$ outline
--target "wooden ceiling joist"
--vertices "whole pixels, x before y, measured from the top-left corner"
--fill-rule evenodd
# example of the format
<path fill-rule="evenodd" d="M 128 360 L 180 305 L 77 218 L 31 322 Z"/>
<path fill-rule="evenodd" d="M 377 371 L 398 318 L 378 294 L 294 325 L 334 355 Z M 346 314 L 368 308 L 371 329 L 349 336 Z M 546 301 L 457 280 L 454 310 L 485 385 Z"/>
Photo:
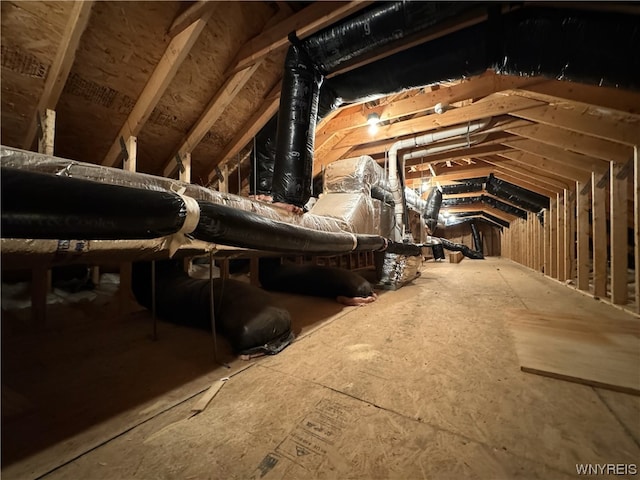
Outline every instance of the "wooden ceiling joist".
<path fill-rule="evenodd" d="M 498 153 L 499 156 L 512 160 L 520 164 L 525 168 L 532 166 L 555 174 L 571 181 L 577 181 L 575 180 L 586 181 L 590 176 L 590 172 L 585 170 L 566 165 L 561 162 L 554 161 L 531 153 L 519 151 L 511 151 Z"/>
<path fill-rule="evenodd" d="M 441 212 L 448 212 L 449 214 L 464 213 L 469 212 L 482 211 L 508 223 L 520 217 L 515 216 L 484 203 L 473 203 L 473 204 L 454 206 L 446 207 L 442 206 Z"/>
<path fill-rule="evenodd" d="M 347 2 L 315 2 L 283 21 L 262 33 L 245 44 L 236 56 L 227 72 L 229 74 L 243 69 L 264 58 L 272 52 L 285 48 L 289 44 L 288 35 L 294 31 L 298 38 L 302 39 L 324 28 L 369 5 L 371 1 L 351 1 Z"/>
<path fill-rule="evenodd" d="M 634 91 L 556 80 L 548 80 L 520 87 L 515 93 L 550 103 L 564 102 L 569 101 L 586 105 L 596 106 L 634 115 L 640 115 L 640 93 Z"/>
<path fill-rule="evenodd" d="M 30 150 L 35 140 L 38 128 L 38 117 L 47 109 L 55 110 L 59 99 L 72 67 L 80 40 L 89 20 L 94 1 L 76 1 L 73 6 L 54 59 L 47 75 L 43 91 L 40 97 L 35 111 L 32 116 L 25 136 L 22 145 L 24 149 Z"/>
<path fill-rule="evenodd" d="M 541 186 L 540 184 L 531 182 L 528 177 L 524 177 L 509 171 L 509 172 L 501 170 L 500 168 L 496 168 L 494 172 L 495 177 L 521 187 L 542 195 L 551 198 L 555 198 L 558 192 L 555 190 Z"/>
<path fill-rule="evenodd" d="M 472 178 L 483 177 L 487 176 L 493 171 L 493 167 L 485 166 L 478 167 L 474 166 L 473 168 L 466 169 L 455 172 L 429 177 L 424 176 L 419 173 L 410 173 L 406 174 L 407 183 L 415 184 L 419 183 L 423 180 L 428 180 L 430 177 L 432 182 L 447 181 L 451 180 L 456 181 Z"/>
<path fill-rule="evenodd" d="M 605 161 L 581 154 L 572 152 L 564 149 L 528 139 L 519 139 L 521 140 L 503 142 L 504 144 L 513 147 L 514 149 L 534 154 L 562 164 L 584 170 L 589 172 L 593 171 L 599 174 L 606 172 L 609 168 L 609 162 Z"/>
<path fill-rule="evenodd" d="M 546 170 L 540 169 L 531 165 L 523 166 L 511 160 L 498 156 L 483 157 L 483 161 L 505 171 L 528 178 L 530 182 L 539 184 L 549 189 L 560 191 L 569 187 L 572 182 L 563 177 L 560 177 Z"/>
<path fill-rule="evenodd" d="M 191 24 L 172 39 L 149 79 L 127 119 L 114 140 L 107 154 L 102 162 L 103 165 L 113 167 L 117 164 L 121 154 L 120 139 L 138 135 L 149 118 L 153 110 L 176 74 L 181 64 L 187 57 L 191 49 L 202 32 L 213 10 L 208 10 L 203 16 Z"/>
<path fill-rule="evenodd" d="M 512 151 L 512 147 L 507 145 L 495 144 L 491 144 L 487 145 L 482 145 L 448 151 L 436 154 L 428 155 L 422 158 L 411 159 L 406 161 L 404 165 L 416 167 L 419 171 L 422 164 L 422 169 L 427 169 L 429 163 L 436 163 L 460 159 L 472 157 L 476 157 L 480 158 L 489 155 Z"/>
<path fill-rule="evenodd" d="M 477 76 L 448 87 L 444 87 L 427 92 L 420 95 L 393 102 L 383 106 L 366 109 L 361 106 L 349 107 L 335 117 L 322 133 L 329 133 L 345 129 L 350 129 L 367 126 L 367 114 L 374 112 L 379 113 L 381 121 L 386 121 L 428 111 L 438 104 L 449 105 L 465 100 L 483 97 L 502 90 L 538 83 L 542 80 L 536 77 L 529 78 L 497 75 L 492 72 L 487 72 L 481 75 Z"/>
<path fill-rule="evenodd" d="M 561 128 L 607 140 L 618 142 L 630 146 L 635 145 L 640 137 L 640 122 L 629 122 L 618 120 L 610 120 L 606 116 L 587 113 L 583 111 L 557 106 L 544 105 L 526 109 L 508 112 L 513 116 L 548 125 Z"/>
<path fill-rule="evenodd" d="M 633 154 L 633 148 L 619 143 L 594 137 L 552 126 L 541 124 L 532 124 L 527 126 L 508 127 L 505 131 L 526 138 L 575 152 L 580 153 L 606 161 L 621 162 L 626 162 Z"/>
<path fill-rule="evenodd" d="M 372 141 L 379 141 L 392 138 L 413 135 L 420 135 L 432 130 L 466 123 L 472 121 L 500 115 L 534 107 L 544 106 L 541 102 L 517 96 L 498 95 L 487 98 L 467 106 L 450 110 L 440 114 L 433 114 L 394 123 L 381 127 L 376 135 L 371 136 L 366 127 L 357 128 L 350 132 L 338 146 L 342 147 L 349 146 L 355 146 Z"/>

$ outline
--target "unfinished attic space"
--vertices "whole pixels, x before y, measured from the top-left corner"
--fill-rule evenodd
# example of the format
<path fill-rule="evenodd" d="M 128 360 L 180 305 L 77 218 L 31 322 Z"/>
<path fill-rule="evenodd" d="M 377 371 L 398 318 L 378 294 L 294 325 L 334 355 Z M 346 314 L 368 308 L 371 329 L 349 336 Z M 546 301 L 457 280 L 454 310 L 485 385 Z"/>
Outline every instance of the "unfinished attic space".
<path fill-rule="evenodd" d="M 633 478 L 640 474 L 640 5 L 632 2 L 142 1 L 6 1 L 1 1 L 1 262 L 2 281 L 1 380 L 1 472 L 3 479 L 483 479 L 568 479 L 583 475 Z"/>

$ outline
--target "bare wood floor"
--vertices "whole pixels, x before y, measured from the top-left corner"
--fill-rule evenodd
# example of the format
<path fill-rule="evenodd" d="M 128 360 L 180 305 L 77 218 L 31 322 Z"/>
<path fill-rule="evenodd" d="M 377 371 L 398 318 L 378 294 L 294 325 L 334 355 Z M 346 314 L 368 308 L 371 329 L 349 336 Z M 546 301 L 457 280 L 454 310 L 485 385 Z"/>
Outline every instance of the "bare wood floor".
<path fill-rule="evenodd" d="M 384 291 L 376 303 L 363 307 L 343 307 L 329 300 L 277 295 L 292 311 L 299 339 L 277 356 L 245 362 L 231 358 L 223 341 L 219 346 L 231 370 L 213 364 L 209 335 L 160 323 L 158 342 L 148 340 L 152 325 L 145 311 L 121 317 L 112 304 L 51 308 L 51 324 L 37 335 L 22 328 L 20 315 L 3 319 L 3 426 L 2 430 L 3 478 L 93 479 L 362 478 L 575 478 L 577 463 L 636 463 L 640 455 L 640 398 L 521 372 L 513 340 L 505 319 L 512 311 L 523 310 L 640 321 L 630 315 L 535 274 L 510 261 L 492 258 L 482 261 L 465 260 L 458 264 L 425 262 L 420 279 L 397 291 Z M 205 411 L 192 418 L 190 410 L 211 383 L 249 364 L 249 368 L 230 378 Z M 5 394 L 18 405 L 5 415 Z"/>

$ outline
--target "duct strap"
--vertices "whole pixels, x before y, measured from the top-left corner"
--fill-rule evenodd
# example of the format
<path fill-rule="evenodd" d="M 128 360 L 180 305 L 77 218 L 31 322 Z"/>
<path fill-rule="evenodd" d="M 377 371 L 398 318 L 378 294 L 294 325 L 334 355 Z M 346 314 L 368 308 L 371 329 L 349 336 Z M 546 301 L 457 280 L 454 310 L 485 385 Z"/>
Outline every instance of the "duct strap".
<path fill-rule="evenodd" d="M 167 238 L 169 253 L 171 258 L 173 256 L 180 246 L 188 244 L 191 242 L 192 238 L 190 234 L 195 231 L 199 223 L 200 217 L 200 208 L 198 202 L 194 198 L 184 195 L 185 187 L 177 187 L 175 184 L 171 186 L 171 190 L 179 196 L 183 200 L 185 208 L 185 213 L 184 222 L 179 230 Z"/>

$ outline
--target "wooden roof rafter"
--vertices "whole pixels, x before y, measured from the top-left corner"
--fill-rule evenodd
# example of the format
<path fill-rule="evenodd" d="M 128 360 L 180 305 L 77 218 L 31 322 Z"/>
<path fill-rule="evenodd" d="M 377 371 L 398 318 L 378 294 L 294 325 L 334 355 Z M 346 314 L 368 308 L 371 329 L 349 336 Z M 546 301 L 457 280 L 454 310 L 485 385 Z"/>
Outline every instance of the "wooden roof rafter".
<path fill-rule="evenodd" d="M 92 0 L 74 2 L 72 9 L 54 59 L 47 76 L 42 94 L 41 94 L 36 108 L 33 114 L 22 143 L 23 149 L 31 149 L 36 138 L 38 128 L 39 116 L 47 109 L 55 110 L 74 61 L 81 37 L 88 24 L 94 1 Z"/>
<path fill-rule="evenodd" d="M 172 38 L 179 34 L 196 21 L 202 18 L 206 14 L 210 12 L 216 6 L 214 1 L 202 0 L 198 0 L 177 16 L 172 23 L 167 32 L 167 35 Z"/>
<path fill-rule="evenodd" d="M 138 136 L 159 101 L 175 76 L 180 67 L 199 37 L 212 13 L 211 8 L 181 32 L 172 38 L 163 55 L 151 75 L 128 117 L 119 131 L 102 163 L 106 166 L 116 166 L 121 155 L 121 149 L 120 138 L 126 139 L 131 136 Z"/>
<path fill-rule="evenodd" d="M 371 1 L 349 1 L 347 2 L 315 2 L 290 17 L 260 34 L 245 44 L 237 54 L 226 73 L 230 74 L 248 67 L 275 51 L 286 48 L 289 43 L 288 35 L 294 31 L 298 38 L 302 39 L 324 28 L 369 5 Z"/>

